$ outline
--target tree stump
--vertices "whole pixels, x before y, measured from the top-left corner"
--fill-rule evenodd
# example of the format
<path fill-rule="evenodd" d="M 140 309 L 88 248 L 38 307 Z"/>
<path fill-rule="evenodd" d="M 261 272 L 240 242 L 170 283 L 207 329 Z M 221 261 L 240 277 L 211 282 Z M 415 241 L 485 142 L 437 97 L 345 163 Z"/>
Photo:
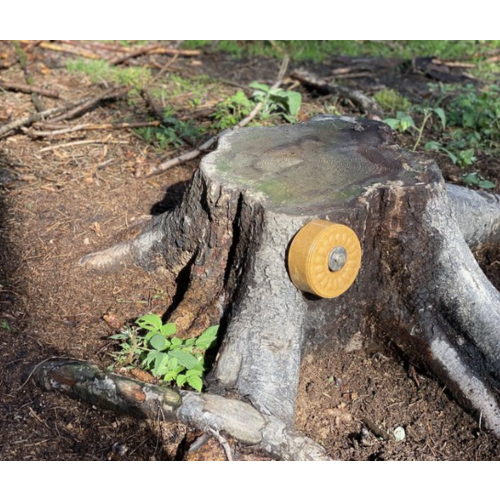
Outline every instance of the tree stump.
<path fill-rule="evenodd" d="M 295 405 L 301 360 L 309 346 L 322 344 L 324 349 L 346 342 L 357 332 L 376 332 L 382 341 L 389 339 L 413 362 L 437 375 L 465 406 L 482 414 L 482 420 L 500 436 L 499 382 L 500 374 L 500 295 L 483 274 L 469 248 L 500 241 L 500 202 L 497 197 L 445 184 L 437 164 L 394 145 L 389 128 L 382 123 L 360 118 L 321 116 L 299 125 L 237 130 L 222 137 L 217 150 L 204 158 L 179 206 L 155 219 L 139 238 L 85 257 L 81 263 L 92 269 L 108 271 L 120 265 L 136 264 L 149 268 L 159 264 L 190 278 L 179 305 L 170 318 L 182 331 L 196 330 L 198 314 L 215 302 L 219 307 L 224 336 L 207 391 L 221 396 L 226 393 L 250 401 L 254 408 L 293 427 Z M 328 285 L 339 276 L 340 292 L 335 298 L 321 298 L 311 292 L 319 289 L 303 283 L 308 279 Z M 313 221 L 335 234 L 334 223 L 351 229 L 334 239 L 314 240 L 321 230 L 298 232 Z M 305 279 L 290 261 L 312 272 Z M 309 254 L 319 256 L 316 264 L 304 264 Z M 362 254 L 356 256 L 358 239 Z"/>

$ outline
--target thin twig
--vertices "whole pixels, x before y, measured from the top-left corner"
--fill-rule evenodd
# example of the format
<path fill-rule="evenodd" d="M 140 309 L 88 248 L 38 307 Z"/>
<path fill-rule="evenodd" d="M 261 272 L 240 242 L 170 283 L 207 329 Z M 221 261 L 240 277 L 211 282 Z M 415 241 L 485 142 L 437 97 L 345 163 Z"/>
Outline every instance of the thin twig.
<path fill-rule="evenodd" d="M 179 54 L 175 54 L 172 58 L 170 58 L 167 62 L 160 70 L 155 76 L 152 81 L 153 83 L 157 81 L 168 69 L 179 57 Z"/>
<path fill-rule="evenodd" d="M 232 453 L 231 448 L 228 442 L 217 430 L 213 429 L 209 429 L 209 433 L 216 438 L 219 443 L 223 449 L 226 455 L 227 460 L 230 461 L 234 461 Z"/>
<path fill-rule="evenodd" d="M 10 90 L 30 94 L 34 93 L 48 97 L 55 98 L 59 98 L 59 92 L 52 90 L 46 89 L 32 85 L 9 82 L 0 79 L 0 88 L 3 88 L 5 90 Z"/>
<path fill-rule="evenodd" d="M 151 168 L 144 177 L 149 177 L 163 172 L 169 169 L 184 163 L 195 158 L 212 147 L 222 135 L 227 133 L 229 131 L 236 130 L 245 127 L 259 112 L 263 106 L 263 102 L 259 102 L 253 109 L 248 116 L 232 127 L 221 132 L 208 140 L 196 149 L 173 159 L 169 160 Z M 287 70 L 289 62 L 289 57 L 285 56 L 282 61 L 276 82 L 274 84 L 271 88 L 275 89 L 281 86 L 282 82 Z M 135 176 L 141 177 L 140 173 Z"/>
<path fill-rule="evenodd" d="M 60 144 L 44 148 L 38 151 L 41 153 L 62 148 L 78 146 L 82 145 L 95 144 L 129 144 L 129 141 L 117 141 L 107 140 L 87 140 L 75 141 L 63 144 Z"/>
<path fill-rule="evenodd" d="M 49 131 L 31 131 L 23 129 L 28 135 L 36 137 L 52 137 L 80 131 L 98 130 L 117 129 L 139 128 L 146 127 L 155 127 L 161 125 L 161 121 L 155 120 L 157 121 L 141 122 L 129 122 L 114 124 L 89 124 L 91 123 L 77 125 L 72 127 Z"/>

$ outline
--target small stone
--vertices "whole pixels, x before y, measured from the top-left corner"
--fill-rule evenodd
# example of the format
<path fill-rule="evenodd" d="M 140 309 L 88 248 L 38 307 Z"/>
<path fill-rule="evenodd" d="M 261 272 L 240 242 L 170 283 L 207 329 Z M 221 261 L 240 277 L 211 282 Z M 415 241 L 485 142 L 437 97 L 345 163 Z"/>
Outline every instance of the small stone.
<path fill-rule="evenodd" d="M 405 439 L 406 435 L 404 428 L 401 426 L 399 426 L 395 428 L 393 432 L 396 443 L 397 442 L 403 441 Z"/>

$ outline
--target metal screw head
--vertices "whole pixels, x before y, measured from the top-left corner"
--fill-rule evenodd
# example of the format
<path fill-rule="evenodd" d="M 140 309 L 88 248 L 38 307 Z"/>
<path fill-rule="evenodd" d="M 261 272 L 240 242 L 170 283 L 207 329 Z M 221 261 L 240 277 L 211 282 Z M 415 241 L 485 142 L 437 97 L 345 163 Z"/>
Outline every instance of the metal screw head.
<path fill-rule="evenodd" d="M 333 248 L 329 255 L 328 264 L 330 271 L 334 272 L 341 270 L 344 266 L 346 262 L 347 258 L 347 253 L 344 247 L 340 246 Z"/>

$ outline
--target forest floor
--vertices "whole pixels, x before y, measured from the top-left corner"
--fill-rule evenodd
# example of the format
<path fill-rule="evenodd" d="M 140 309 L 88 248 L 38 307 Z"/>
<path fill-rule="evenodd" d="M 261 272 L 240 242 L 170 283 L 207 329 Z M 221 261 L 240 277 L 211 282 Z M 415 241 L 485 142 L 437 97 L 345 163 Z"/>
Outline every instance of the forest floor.
<path fill-rule="evenodd" d="M 48 357 L 82 358 L 107 368 L 118 343 L 108 337 L 117 332 L 104 316 L 118 318 L 123 324 L 151 311 L 163 316 L 174 298 L 177 283 L 169 275 L 130 268 L 113 275 L 91 274 L 77 264 L 83 256 L 134 235 L 150 217 L 175 207 L 199 162 L 199 158 L 152 177 L 139 176 L 145 170 L 190 149 L 244 117 L 252 103 L 249 84 L 254 81 L 272 85 L 280 67 L 280 58 L 244 52 L 236 56 L 207 45 L 192 54 L 175 53 L 179 46 L 164 41 L 159 47 L 175 49 L 173 53 L 150 52 L 113 65 L 106 62 L 138 48 L 116 43 L 46 44 L 0 42 L 0 126 L 34 112 L 31 95 L 6 89 L 5 83 L 26 84 L 26 72 L 19 61 L 26 57 L 26 67 L 37 87 L 57 91 L 59 98 L 38 97 L 45 109 L 99 94 L 109 88 L 127 86 L 124 97 L 105 100 L 67 121 L 35 123 L 0 137 L 0 460 L 225 460 L 224 453 L 214 439 L 198 452 L 188 453 L 189 446 L 200 433 L 179 424 L 144 421 L 100 410 L 56 393 L 41 392 L 28 377 L 30 368 Z M 328 358 L 314 351 L 303 360 L 295 426 L 324 446 L 332 458 L 342 460 L 497 460 L 500 451 L 498 440 L 451 398 L 446 388 L 417 368 L 391 356 L 374 338 L 357 340 Z M 418 59 L 332 56 L 318 62 L 292 60 L 288 75 L 299 67 L 378 99 L 386 118 L 402 113 L 413 117 L 416 129 L 421 126 L 425 107 L 443 107 L 452 120 L 457 90 L 451 83 L 478 95 L 500 80 L 494 49 L 481 55 L 486 74 L 477 61 L 454 62 L 426 58 Z M 491 132 L 487 150 L 463 142 L 462 151 L 474 147 L 475 162 L 468 162 L 466 154 L 455 163 L 444 148 L 456 154 L 452 139 L 439 131 L 442 148 L 424 152 L 422 144 L 435 139 L 441 122 L 436 112 L 423 128 L 424 139 L 416 150 L 436 158 L 448 182 L 470 184 L 489 180 L 500 193 L 500 163 Z M 363 114 L 349 99 L 312 92 L 287 75 L 282 88 L 301 92 L 302 104 L 296 120 L 301 122 L 319 113 Z M 83 130 L 49 136 L 34 135 L 80 124 L 115 124 L 158 120 L 144 93 L 145 88 L 164 114 L 163 126 Z M 478 256 L 486 275 L 500 288 L 500 252 L 491 249 Z M 269 126 L 286 122 L 284 109 L 259 116 L 254 125 Z M 419 132 L 399 129 L 398 140 L 411 150 Z M 266 459 L 234 444 L 237 459 Z M 396 443 L 392 435 L 401 426 L 406 436 Z M 386 89 L 395 89 L 398 94 L 387 97 Z M 438 94 L 443 99 L 428 104 Z"/>

